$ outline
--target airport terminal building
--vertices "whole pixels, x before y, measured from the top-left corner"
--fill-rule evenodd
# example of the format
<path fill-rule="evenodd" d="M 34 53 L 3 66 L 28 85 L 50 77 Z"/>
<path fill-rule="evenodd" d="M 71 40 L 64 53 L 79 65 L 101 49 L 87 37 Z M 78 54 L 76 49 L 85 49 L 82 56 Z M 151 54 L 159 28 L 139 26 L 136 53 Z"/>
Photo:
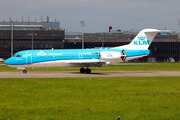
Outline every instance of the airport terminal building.
<path fill-rule="evenodd" d="M 51 48 L 58 49 L 82 49 L 82 32 L 65 32 L 65 30 L 60 28 L 59 22 L 50 22 L 47 18 L 47 21 L 43 22 L 39 22 L 33 21 L 24 22 L 10 21 L 6 22 L 4 21 L 0 22 L 0 58 L 6 59 L 10 57 L 15 53 L 22 50 L 27 50 L 32 49 L 32 38 L 33 40 L 33 49 L 53 49 Z M 176 33 L 164 33 L 156 35 L 154 40 L 151 44 L 149 48 L 151 52 L 149 56 L 139 59 L 133 61 L 152 62 L 161 62 L 180 61 L 180 34 Z M 113 32 L 93 33 L 84 33 L 84 48 L 91 49 L 95 48 L 99 48 L 114 47 L 123 45 L 128 44 L 132 41 L 139 31 L 117 31 Z"/>
<path fill-rule="evenodd" d="M 63 47 L 64 34 L 64 30 L 60 29 L 59 24 L 59 22 L 48 22 L 50 21 L 42 22 L 14 22 L 12 21 L 8 22 L 2 21 L 4 22 L 0 22 L 0 58 L 4 58 L 4 59 L 8 58 L 14 54 L 15 53 L 22 50 L 27 50 L 32 49 L 32 38 L 33 40 L 33 49 L 52 49 L 50 48 L 62 49 Z"/>

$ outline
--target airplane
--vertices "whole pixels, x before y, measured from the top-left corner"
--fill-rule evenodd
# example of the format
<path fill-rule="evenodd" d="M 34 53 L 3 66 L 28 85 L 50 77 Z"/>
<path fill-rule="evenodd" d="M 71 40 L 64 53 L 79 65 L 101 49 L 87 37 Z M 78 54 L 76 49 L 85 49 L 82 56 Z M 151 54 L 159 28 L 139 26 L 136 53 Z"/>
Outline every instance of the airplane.
<path fill-rule="evenodd" d="M 101 67 L 106 65 L 110 65 L 131 60 L 134 59 L 141 58 L 149 55 L 150 54 L 150 50 L 148 50 L 148 49 L 150 45 L 157 33 L 163 32 L 167 32 L 167 30 L 149 29 L 142 29 L 137 35 L 129 44 L 121 46 L 111 48 L 95 49 L 62 49 L 40 50 L 26 50 L 20 51 L 16 53 L 10 58 L 5 61 L 5 64 L 12 67 L 17 67 L 17 69 L 22 69 L 24 74 L 27 73 L 26 69 L 24 68 L 30 67 L 34 68 L 41 67 L 81 67 L 80 69 L 80 73 L 91 73 L 91 69 L 88 67 L 95 67 L 93 66 Z"/>

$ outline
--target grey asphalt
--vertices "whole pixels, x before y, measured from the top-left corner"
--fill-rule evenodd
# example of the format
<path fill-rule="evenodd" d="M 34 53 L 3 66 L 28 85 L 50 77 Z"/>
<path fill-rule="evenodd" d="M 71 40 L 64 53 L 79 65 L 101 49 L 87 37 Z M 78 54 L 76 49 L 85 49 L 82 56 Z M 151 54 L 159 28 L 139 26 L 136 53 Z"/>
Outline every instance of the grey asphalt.
<path fill-rule="evenodd" d="M 180 71 L 158 71 L 156 72 L 94 72 L 90 74 L 84 74 L 77 72 L 28 72 L 25 74 L 24 74 L 21 72 L 0 72 L 0 78 L 35 78 L 52 77 L 100 77 L 117 76 L 180 76 Z"/>

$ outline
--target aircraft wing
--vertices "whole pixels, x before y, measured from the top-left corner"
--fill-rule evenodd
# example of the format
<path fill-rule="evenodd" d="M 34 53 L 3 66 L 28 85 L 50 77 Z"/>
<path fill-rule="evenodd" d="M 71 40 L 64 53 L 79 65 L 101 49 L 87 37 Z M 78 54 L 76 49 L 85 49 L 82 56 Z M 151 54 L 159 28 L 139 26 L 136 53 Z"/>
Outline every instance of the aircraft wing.
<path fill-rule="evenodd" d="M 89 59 L 85 60 L 84 59 L 80 60 L 69 60 L 65 62 L 73 65 L 71 66 L 78 66 L 91 67 L 95 66 L 100 67 L 104 66 L 105 64 L 106 66 L 106 61 L 102 60 L 94 59 Z"/>

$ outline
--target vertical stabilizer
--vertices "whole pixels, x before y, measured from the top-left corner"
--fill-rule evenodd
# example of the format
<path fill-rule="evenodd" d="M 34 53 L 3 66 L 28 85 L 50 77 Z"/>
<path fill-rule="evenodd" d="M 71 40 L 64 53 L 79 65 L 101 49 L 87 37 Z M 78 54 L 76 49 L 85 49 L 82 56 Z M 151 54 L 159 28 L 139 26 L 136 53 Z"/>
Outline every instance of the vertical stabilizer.
<path fill-rule="evenodd" d="M 126 45 L 113 48 L 111 49 L 148 49 L 150 45 L 157 33 L 164 32 L 170 32 L 168 31 L 163 30 L 151 29 L 145 29 L 141 30 L 138 34 L 132 41 L 130 44 Z"/>

